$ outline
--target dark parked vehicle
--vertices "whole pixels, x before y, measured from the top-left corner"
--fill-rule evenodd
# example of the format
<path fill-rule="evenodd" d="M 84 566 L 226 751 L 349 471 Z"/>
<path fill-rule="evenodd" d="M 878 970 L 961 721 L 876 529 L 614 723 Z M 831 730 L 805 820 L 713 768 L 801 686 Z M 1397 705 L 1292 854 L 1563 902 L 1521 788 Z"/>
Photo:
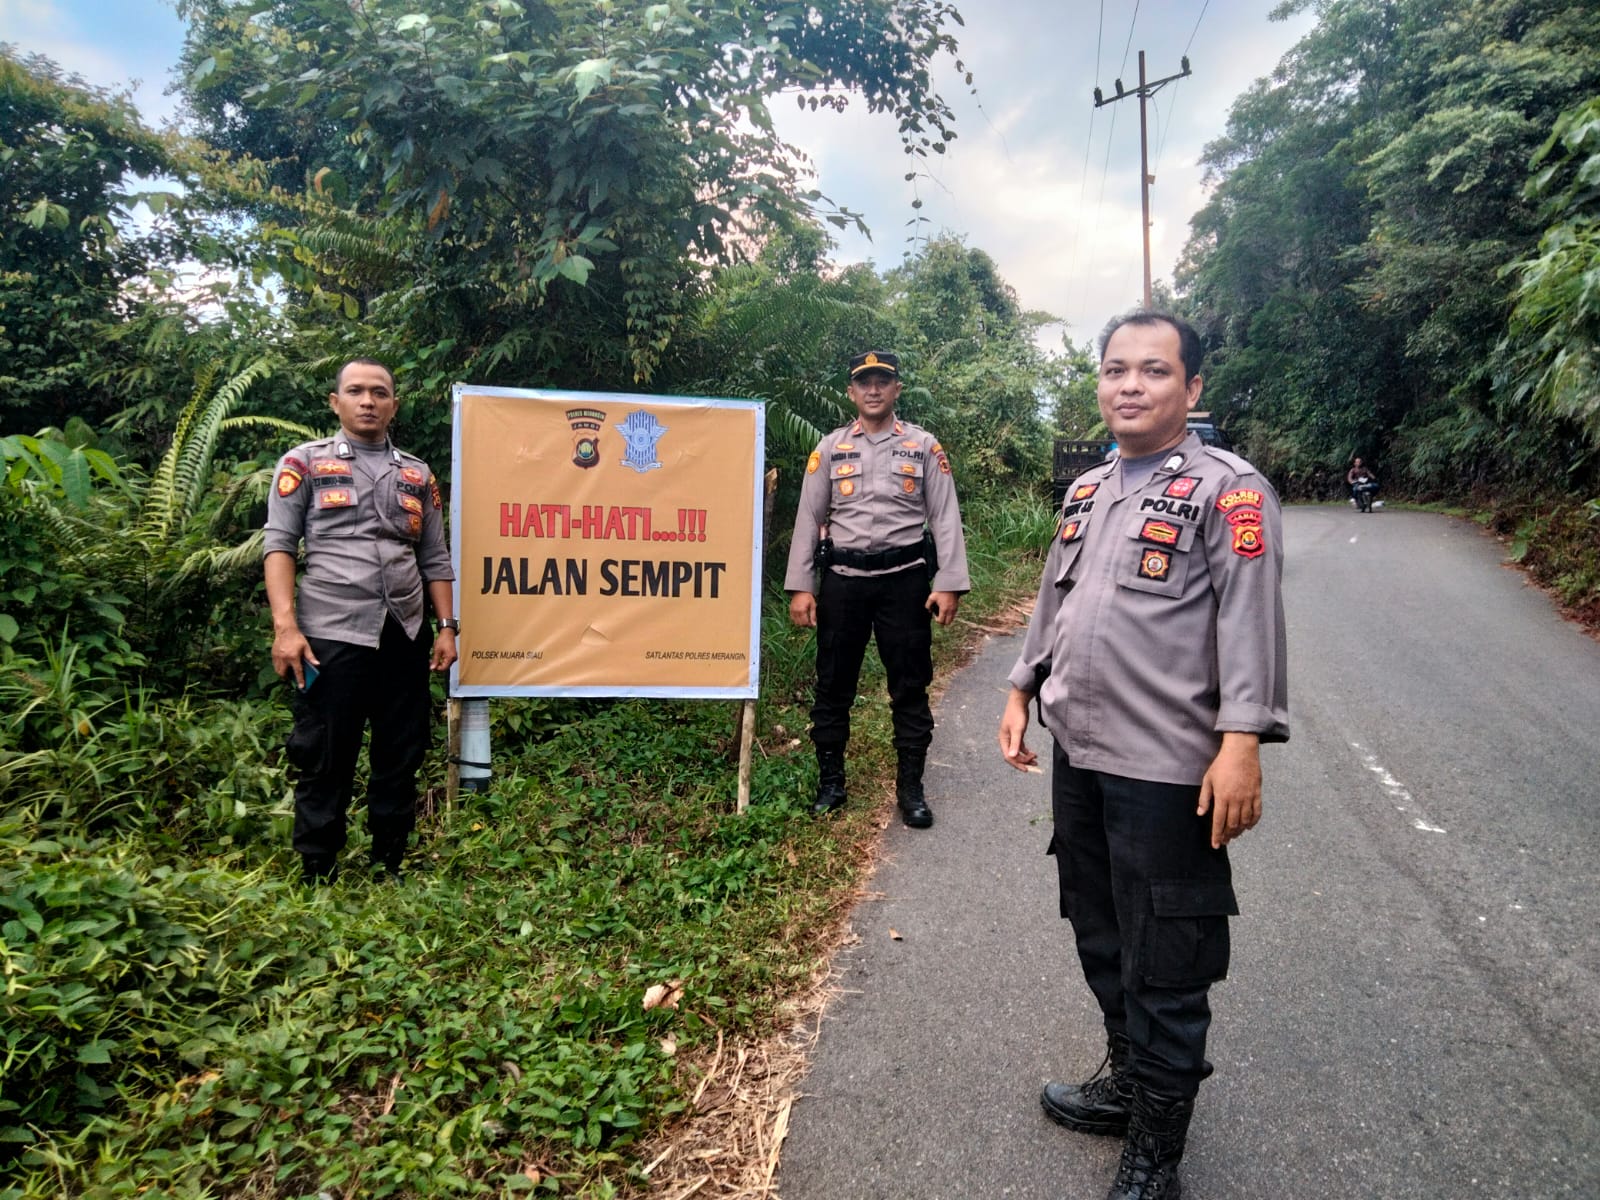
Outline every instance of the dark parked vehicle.
<path fill-rule="evenodd" d="M 1085 440 L 1057 439 L 1054 443 L 1052 471 L 1053 499 L 1055 505 L 1060 508 L 1070 483 L 1085 471 L 1103 461 L 1112 451 L 1115 444 L 1109 440 Z M 1224 430 L 1214 422 L 1209 412 L 1192 412 L 1187 420 L 1189 430 L 1197 434 L 1203 442 L 1231 452 L 1235 448 Z"/>

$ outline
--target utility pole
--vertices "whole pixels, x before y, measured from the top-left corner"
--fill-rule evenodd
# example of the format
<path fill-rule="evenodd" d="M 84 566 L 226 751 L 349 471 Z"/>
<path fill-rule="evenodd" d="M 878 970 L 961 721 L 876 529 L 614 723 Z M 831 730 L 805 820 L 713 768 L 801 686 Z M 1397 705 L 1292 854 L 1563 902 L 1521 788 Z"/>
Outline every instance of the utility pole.
<path fill-rule="evenodd" d="M 1116 95 L 1108 98 L 1103 96 L 1101 88 L 1096 86 L 1093 93 L 1096 108 L 1137 94 L 1139 100 L 1141 147 L 1141 190 L 1143 225 L 1143 301 L 1145 309 L 1152 308 L 1152 294 L 1150 240 L 1150 211 L 1149 188 L 1155 178 L 1149 174 L 1147 121 L 1146 108 L 1147 102 L 1161 87 L 1191 74 L 1189 59 L 1185 55 L 1181 59 L 1181 72 L 1153 81 L 1146 80 L 1145 52 L 1141 50 L 1138 57 L 1139 75 L 1139 86 L 1131 91 L 1126 90 L 1121 79 L 1114 80 Z"/>

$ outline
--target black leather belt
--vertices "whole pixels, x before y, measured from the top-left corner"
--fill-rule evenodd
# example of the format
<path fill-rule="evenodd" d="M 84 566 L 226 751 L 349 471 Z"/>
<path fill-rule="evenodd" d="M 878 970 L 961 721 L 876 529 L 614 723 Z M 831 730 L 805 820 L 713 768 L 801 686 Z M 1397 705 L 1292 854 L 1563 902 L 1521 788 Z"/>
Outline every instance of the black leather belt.
<path fill-rule="evenodd" d="M 905 565 L 926 557 L 927 552 L 924 543 L 920 541 L 911 545 L 891 548 L 878 551 L 858 551 L 835 547 L 830 565 L 862 570 L 886 570 Z"/>

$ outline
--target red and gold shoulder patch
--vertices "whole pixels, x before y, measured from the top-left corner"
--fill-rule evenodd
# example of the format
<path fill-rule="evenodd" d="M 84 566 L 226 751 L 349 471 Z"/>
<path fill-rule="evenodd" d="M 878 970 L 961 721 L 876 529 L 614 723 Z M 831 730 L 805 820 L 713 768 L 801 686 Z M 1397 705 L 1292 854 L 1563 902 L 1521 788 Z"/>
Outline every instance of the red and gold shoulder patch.
<path fill-rule="evenodd" d="M 1232 550 L 1238 555 L 1252 559 L 1260 556 L 1265 552 L 1266 546 L 1263 530 L 1259 524 L 1235 524 L 1232 531 Z"/>
<path fill-rule="evenodd" d="M 1216 508 L 1225 513 L 1241 506 L 1246 506 L 1259 509 L 1263 504 L 1264 496 L 1261 491 L 1253 489 L 1239 489 L 1224 494 L 1216 501 Z"/>
<path fill-rule="evenodd" d="M 1165 545 L 1176 545 L 1180 536 L 1180 530 L 1171 523 L 1154 519 L 1145 521 L 1139 535 L 1141 539 Z"/>
<path fill-rule="evenodd" d="M 1258 509 L 1248 508 L 1240 508 L 1226 514 L 1226 519 L 1229 524 L 1234 526 L 1245 525 L 1262 525 L 1262 514 Z"/>
<path fill-rule="evenodd" d="M 807 462 L 806 470 L 807 474 L 813 474 L 819 469 L 821 460 L 820 451 L 814 450 L 810 455 Z"/>
<path fill-rule="evenodd" d="M 1100 485 L 1097 483 L 1079 485 L 1072 493 L 1070 498 L 1074 501 L 1080 501 L 1092 497 Z"/>
<path fill-rule="evenodd" d="M 285 498 L 293 494 L 301 485 L 303 481 L 303 474 L 286 463 L 280 470 L 276 483 L 277 494 L 281 498 Z"/>
<path fill-rule="evenodd" d="M 1183 499 L 1187 499 L 1194 491 L 1200 482 L 1199 477 L 1179 477 L 1171 481 L 1163 492 L 1165 496 Z"/>
<path fill-rule="evenodd" d="M 1157 581 L 1164 581 L 1169 577 L 1171 564 L 1170 551 L 1155 549 L 1144 549 L 1141 554 L 1139 572 L 1141 577 Z"/>
<path fill-rule="evenodd" d="M 437 510 L 442 508 L 442 499 L 436 476 L 430 475 L 428 484 L 430 492 L 430 495 L 433 507 Z"/>

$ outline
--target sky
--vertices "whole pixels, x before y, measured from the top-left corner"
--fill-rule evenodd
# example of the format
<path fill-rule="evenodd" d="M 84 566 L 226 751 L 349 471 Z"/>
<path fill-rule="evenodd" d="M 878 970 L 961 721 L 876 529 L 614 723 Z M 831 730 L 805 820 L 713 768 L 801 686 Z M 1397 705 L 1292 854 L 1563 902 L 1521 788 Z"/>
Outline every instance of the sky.
<path fill-rule="evenodd" d="M 974 97 L 947 59 L 935 81 L 956 112 L 957 138 L 944 156 L 932 156 L 915 184 L 891 115 L 870 115 L 856 98 L 845 113 L 801 113 L 787 96 L 772 107 L 780 134 L 810 158 L 817 187 L 837 204 L 864 214 L 873 236 L 837 231 L 836 262 L 872 261 L 882 269 L 898 264 L 911 247 L 913 200 L 921 198 L 922 234 L 952 233 L 991 256 L 1025 308 L 1049 312 L 1066 322 L 1046 334 L 1046 344 L 1085 343 L 1113 315 L 1137 303 L 1143 287 L 1139 171 L 1139 103 L 1133 97 L 1095 109 L 1091 93 L 1097 84 L 1110 96 L 1118 76 L 1130 88 L 1138 78 L 1138 51 L 1145 50 L 1150 80 L 1177 73 L 1186 52 L 1194 74 L 1160 89 L 1149 104 L 1152 277 L 1168 281 L 1188 236 L 1190 218 L 1207 200 L 1199 159 L 1206 144 L 1224 133 L 1231 102 L 1261 77 L 1313 26 L 1312 17 L 1268 21 L 1276 0 L 957 0 L 966 24 L 954 30 L 977 93 Z M 0 0 L 0 40 L 49 57 L 96 85 L 119 87 L 139 83 L 134 96 L 148 122 L 158 126 L 174 118 L 177 104 L 167 91 L 185 31 L 169 0 Z"/>

